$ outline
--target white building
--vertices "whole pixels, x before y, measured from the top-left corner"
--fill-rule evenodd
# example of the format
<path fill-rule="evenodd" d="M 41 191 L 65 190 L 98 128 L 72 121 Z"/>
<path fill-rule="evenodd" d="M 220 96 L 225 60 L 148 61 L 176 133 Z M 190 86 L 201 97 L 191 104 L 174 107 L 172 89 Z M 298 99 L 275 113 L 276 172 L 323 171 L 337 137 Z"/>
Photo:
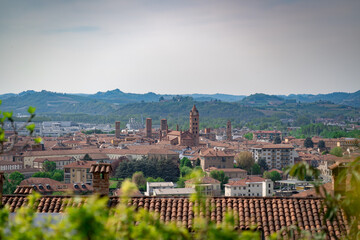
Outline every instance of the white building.
<path fill-rule="evenodd" d="M 273 196 L 274 191 L 273 187 L 273 183 L 270 179 L 266 179 L 256 176 L 248 176 L 247 178 L 236 181 L 229 182 L 229 183 L 224 185 L 225 187 L 225 196 L 256 196 L 260 197 Z"/>
<path fill-rule="evenodd" d="M 173 182 L 147 182 L 147 191 L 143 194 L 146 196 L 153 196 L 154 194 L 154 190 L 157 189 L 174 189 L 174 186 Z"/>
<path fill-rule="evenodd" d="M 289 144 L 268 144 L 270 145 L 266 145 L 257 147 L 253 147 L 251 150 L 255 162 L 257 162 L 261 159 L 265 159 L 269 169 L 275 168 L 280 170 L 285 167 L 290 166 L 294 164 L 294 158 L 296 154 L 293 146 Z"/>
<path fill-rule="evenodd" d="M 187 197 L 196 192 L 197 191 L 193 188 L 176 188 L 170 189 L 170 188 L 168 189 L 154 189 L 153 192 L 153 196 L 187 196 Z"/>

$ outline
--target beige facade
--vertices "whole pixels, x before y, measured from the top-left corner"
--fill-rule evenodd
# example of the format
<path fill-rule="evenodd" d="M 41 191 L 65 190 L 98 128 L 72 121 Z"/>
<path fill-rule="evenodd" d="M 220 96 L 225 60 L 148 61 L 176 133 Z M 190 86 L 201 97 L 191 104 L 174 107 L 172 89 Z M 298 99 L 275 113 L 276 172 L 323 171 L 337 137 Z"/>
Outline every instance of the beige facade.
<path fill-rule="evenodd" d="M 272 168 L 281 169 L 294 164 L 295 151 L 293 146 L 288 144 L 272 144 L 268 145 L 257 147 L 252 148 L 251 151 L 255 162 L 257 162 L 261 159 L 265 159 L 265 160 L 267 164 L 270 169 Z"/>
<path fill-rule="evenodd" d="M 91 165 L 95 163 L 96 162 L 88 161 L 78 161 L 64 166 L 64 182 L 67 183 L 86 183 L 90 185 L 92 185 L 93 179 L 92 175 L 90 172 Z"/>
<path fill-rule="evenodd" d="M 201 166 L 204 171 L 209 168 L 213 167 L 218 168 L 234 168 L 234 154 L 229 154 L 223 151 L 215 149 L 206 149 L 200 151 L 199 156 Z"/>
<path fill-rule="evenodd" d="M 211 171 L 215 171 L 213 170 L 219 171 L 223 171 L 225 175 L 226 176 L 230 179 L 235 178 L 241 178 L 239 179 L 246 178 L 247 176 L 247 171 L 242 169 L 236 168 L 216 168 L 212 167 L 208 169 L 206 169 L 206 173 L 209 175 Z"/>

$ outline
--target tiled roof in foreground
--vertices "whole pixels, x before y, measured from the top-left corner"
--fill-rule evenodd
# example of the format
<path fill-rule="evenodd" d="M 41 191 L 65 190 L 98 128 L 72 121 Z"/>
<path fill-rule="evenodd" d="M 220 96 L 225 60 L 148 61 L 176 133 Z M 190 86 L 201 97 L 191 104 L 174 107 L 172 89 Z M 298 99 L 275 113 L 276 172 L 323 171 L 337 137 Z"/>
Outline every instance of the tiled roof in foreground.
<path fill-rule="evenodd" d="M 236 223 L 235 229 L 240 230 L 247 230 L 253 225 L 257 225 L 258 230 L 262 230 L 265 236 L 269 236 L 271 233 L 278 232 L 281 228 L 296 225 L 301 229 L 308 230 L 315 233 L 327 228 L 330 238 L 332 238 L 346 235 L 345 227 L 346 221 L 343 215 L 339 214 L 333 222 L 327 221 L 324 225 L 322 222 L 323 215 L 320 210 L 322 200 L 317 198 L 295 198 L 229 197 L 215 197 L 206 199 L 206 212 L 200 214 L 213 222 L 220 224 L 224 218 L 227 211 L 231 211 L 235 215 Z M 188 198 L 178 197 L 165 198 L 157 197 L 133 197 L 130 204 L 137 208 L 144 208 L 152 212 L 159 214 L 161 220 L 165 222 L 174 222 L 185 227 L 190 228 L 194 222 L 193 203 Z M 39 199 L 39 203 L 37 207 L 37 212 L 42 213 L 59 213 L 63 212 L 67 206 L 79 207 L 86 202 L 87 197 L 82 197 L 81 202 L 75 202 L 73 197 L 69 196 L 44 196 Z M 3 195 L 3 204 L 8 205 L 12 212 L 28 203 L 25 195 Z M 119 197 L 110 197 L 108 206 L 113 207 L 117 205 L 119 201 Z"/>

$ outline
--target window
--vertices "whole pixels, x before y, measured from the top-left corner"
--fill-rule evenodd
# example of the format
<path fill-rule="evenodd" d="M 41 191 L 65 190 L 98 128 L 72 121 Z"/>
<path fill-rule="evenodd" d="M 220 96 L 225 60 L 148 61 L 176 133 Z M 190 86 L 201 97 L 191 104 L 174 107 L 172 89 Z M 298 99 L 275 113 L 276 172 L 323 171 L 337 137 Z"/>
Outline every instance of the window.
<path fill-rule="evenodd" d="M 269 185 L 268 183 L 270 189 L 271 185 L 269 182 Z"/>

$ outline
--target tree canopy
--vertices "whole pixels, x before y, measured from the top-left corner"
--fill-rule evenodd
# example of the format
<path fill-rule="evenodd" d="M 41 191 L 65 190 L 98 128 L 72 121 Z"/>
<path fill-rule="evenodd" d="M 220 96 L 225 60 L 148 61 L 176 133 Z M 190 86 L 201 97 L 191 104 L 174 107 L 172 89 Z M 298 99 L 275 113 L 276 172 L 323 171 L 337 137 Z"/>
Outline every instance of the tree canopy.
<path fill-rule="evenodd" d="M 235 156 L 235 160 L 238 167 L 242 169 L 247 170 L 249 172 L 252 166 L 255 162 L 254 160 L 251 152 L 248 152 L 244 151 L 246 152 L 241 152 Z"/>
<path fill-rule="evenodd" d="M 223 171 L 214 170 L 210 172 L 210 177 L 211 177 L 221 182 L 221 189 L 224 189 L 224 184 L 228 183 L 229 177 L 227 177 Z"/>
<path fill-rule="evenodd" d="M 171 181 L 176 182 L 180 175 L 180 171 L 178 166 L 173 160 L 167 159 L 169 160 L 163 159 L 151 159 L 145 158 L 138 160 L 121 162 L 117 168 L 115 176 L 118 178 L 131 178 L 134 173 L 141 171 L 144 175 L 146 177 L 158 178 L 159 177 L 167 181 Z"/>
<path fill-rule="evenodd" d="M 24 175 L 19 172 L 15 171 L 10 174 L 5 174 L 5 179 L 3 189 L 3 193 L 8 194 L 12 194 L 15 190 L 18 185 L 24 180 Z"/>
<path fill-rule="evenodd" d="M 341 147 L 335 147 L 330 150 L 330 154 L 331 154 L 338 157 L 342 157 L 343 155 L 343 151 Z"/>
<path fill-rule="evenodd" d="M 304 147 L 309 148 L 313 148 L 314 146 L 314 144 L 311 138 L 309 137 L 307 137 L 304 142 Z"/>

